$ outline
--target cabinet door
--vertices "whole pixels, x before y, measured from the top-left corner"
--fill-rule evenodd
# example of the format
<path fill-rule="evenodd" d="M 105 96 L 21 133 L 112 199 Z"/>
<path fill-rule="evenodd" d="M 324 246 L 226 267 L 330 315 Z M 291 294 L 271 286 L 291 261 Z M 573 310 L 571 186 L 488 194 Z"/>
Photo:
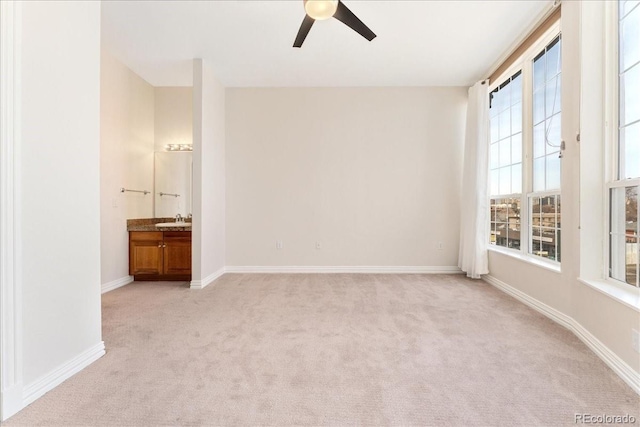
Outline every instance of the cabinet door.
<path fill-rule="evenodd" d="M 170 275 L 185 274 L 191 274 L 191 260 L 192 256 L 191 247 L 191 233 L 184 232 L 180 235 L 173 233 L 165 232 L 164 241 L 164 274 Z"/>
<path fill-rule="evenodd" d="M 163 264 L 163 245 L 161 237 L 162 233 L 148 233 L 140 232 L 136 235 L 132 232 L 130 239 L 130 264 L 129 275 L 152 274 L 162 274 Z"/>

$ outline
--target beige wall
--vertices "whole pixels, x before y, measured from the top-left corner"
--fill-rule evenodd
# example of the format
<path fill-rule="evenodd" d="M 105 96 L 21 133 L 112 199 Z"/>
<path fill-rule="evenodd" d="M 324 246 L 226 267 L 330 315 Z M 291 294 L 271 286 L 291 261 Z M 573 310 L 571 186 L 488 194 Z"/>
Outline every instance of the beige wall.
<path fill-rule="evenodd" d="M 467 88 L 346 88 L 288 89 L 227 89 L 227 266 L 456 266 L 458 249 L 460 180 Z M 284 249 L 276 250 L 276 240 L 282 240 Z M 443 242 L 443 250 L 436 249 L 437 242 Z"/>
<path fill-rule="evenodd" d="M 121 193 L 119 188 L 153 191 L 154 139 L 154 88 L 107 52 L 102 49 L 101 62 L 101 126 L 100 130 L 101 202 L 101 259 L 102 285 L 128 277 L 128 234 L 126 230 L 126 219 L 131 218 L 140 218 L 153 217 L 153 193 L 145 195 L 137 193 Z"/>
<path fill-rule="evenodd" d="M 154 127 L 155 151 L 165 151 L 166 144 L 192 144 L 193 115 L 192 110 L 192 87 L 154 87 L 155 98 L 154 102 L 155 116 Z"/>
<path fill-rule="evenodd" d="M 581 170 L 580 154 L 581 144 L 602 143 L 602 134 L 594 133 L 593 123 L 583 123 L 582 143 L 576 143 L 576 135 L 580 128 L 581 64 L 580 50 L 581 46 L 581 2 L 564 2 L 562 8 L 563 65 L 562 110 L 562 138 L 568 143 L 562 162 L 562 230 L 563 244 L 562 273 L 556 273 L 501 253 L 491 252 L 489 258 L 490 275 L 521 291 L 572 318 L 619 357 L 636 372 L 640 372 L 640 355 L 632 349 L 632 329 L 640 329 L 640 315 L 637 311 L 586 285 L 578 280 L 581 272 L 598 272 L 602 270 L 602 238 L 595 238 L 596 243 L 581 246 L 580 227 L 583 233 L 599 233 L 602 228 L 601 214 L 593 216 L 596 210 L 600 211 L 603 205 L 601 201 L 593 202 L 595 194 L 600 194 L 601 184 L 595 187 L 595 191 L 587 191 L 580 198 Z M 597 167 L 584 169 L 583 183 L 602 182 L 602 171 Z M 583 104 L 587 106 L 602 104 L 602 99 L 583 99 Z M 582 210 L 590 215 L 580 215 L 581 204 L 593 208 Z M 602 61 L 598 61 L 589 67 L 602 67 Z M 582 147 L 592 153 L 595 149 L 588 145 Z M 590 96 L 599 92 L 595 89 L 589 91 Z M 601 151 L 596 158 L 602 159 Z"/>

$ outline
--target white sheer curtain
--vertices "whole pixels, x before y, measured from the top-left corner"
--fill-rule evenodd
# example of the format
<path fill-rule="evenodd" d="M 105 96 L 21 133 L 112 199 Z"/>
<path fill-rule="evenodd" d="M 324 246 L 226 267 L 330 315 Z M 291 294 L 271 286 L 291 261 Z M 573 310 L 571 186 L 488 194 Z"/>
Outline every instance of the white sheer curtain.
<path fill-rule="evenodd" d="M 489 97 L 488 84 L 478 82 L 469 89 L 469 95 L 467 111 L 461 208 L 461 228 L 458 266 L 472 278 L 480 278 L 480 275 L 488 273 L 488 262 L 487 245 L 489 240 L 488 171 L 488 149 Z"/>

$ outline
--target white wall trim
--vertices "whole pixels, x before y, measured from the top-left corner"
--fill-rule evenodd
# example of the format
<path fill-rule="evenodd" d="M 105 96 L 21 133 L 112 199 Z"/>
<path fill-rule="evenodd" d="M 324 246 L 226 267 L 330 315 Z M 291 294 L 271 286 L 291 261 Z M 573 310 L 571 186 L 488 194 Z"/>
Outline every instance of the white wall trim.
<path fill-rule="evenodd" d="M 0 420 L 5 420 L 22 408 L 22 337 L 20 251 L 20 140 L 21 136 L 20 127 L 21 96 L 20 57 L 22 10 L 21 2 L 8 2 L 2 1 L 0 5 L 0 86 Z"/>
<path fill-rule="evenodd" d="M 386 273 L 393 274 L 462 274 L 463 272 L 456 266 L 227 266 L 224 272 L 231 273 L 363 273 L 382 274 Z"/>
<path fill-rule="evenodd" d="M 105 354 L 105 350 L 104 341 L 100 342 L 38 379 L 24 388 L 23 399 L 24 406 L 28 405 L 80 371 L 101 357 Z"/>
<path fill-rule="evenodd" d="M 640 394 L 640 373 L 636 371 L 579 323 L 569 316 L 543 303 L 521 291 L 490 275 L 484 275 L 483 280 L 532 308 L 568 329 L 572 332 L 582 341 L 602 360 L 624 381 L 638 394 Z"/>
<path fill-rule="evenodd" d="M 190 283 L 190 289 L 202 289 L 210 284 L 223 275 L 227 270 L 223 267 L 205 278 L 201 280 L 192 280 Z"/>
<path fill-rule="evenodd" d="M 126 276 L 109 282 L 108 282 L 101 285 L 101 293 L 103 294 L 129 284 L 133 282 L 134 279 L 133 276 Z"/>

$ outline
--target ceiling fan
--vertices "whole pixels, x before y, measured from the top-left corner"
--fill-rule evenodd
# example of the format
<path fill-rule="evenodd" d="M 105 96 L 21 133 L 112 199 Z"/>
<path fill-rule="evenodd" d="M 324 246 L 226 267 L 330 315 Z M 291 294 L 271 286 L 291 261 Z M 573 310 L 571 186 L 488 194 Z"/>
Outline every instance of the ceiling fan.
<path fill-rule="evenodd" d="M 294 43 L 293 47 L 300 48 L 308 34 L 312 26 L 316 20 L 325 20 L 334 17 L 361 35 L 369 41 L 373 40 L 376 36 L 364 23 L 339 0 L 303 0 L 306 14 L 303 20 Z"/>

